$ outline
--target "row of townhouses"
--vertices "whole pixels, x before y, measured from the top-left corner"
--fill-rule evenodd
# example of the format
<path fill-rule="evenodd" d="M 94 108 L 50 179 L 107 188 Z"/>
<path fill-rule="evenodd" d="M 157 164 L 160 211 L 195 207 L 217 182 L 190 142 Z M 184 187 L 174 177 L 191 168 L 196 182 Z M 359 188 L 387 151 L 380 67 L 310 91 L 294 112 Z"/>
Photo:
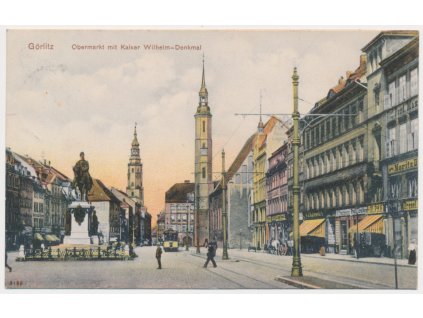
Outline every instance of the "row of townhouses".
<path fill-rule="evenodd" d="M 67 232 L 66 212 L 70 203 L 77 199 L 69 178 L 55 168 L 47 161 L 39 162 L 26 155 L 20 155 L 7 148 L 6 156 L 6 246 L 8 250 L 17 249 L 21 245 L 29 247 L 38 241 L 61 243 Z M 94 208 L 98 219 L 98 231 L 101 241 L 108 243 L 114 241 L 123 241 L 134 244 L 145 244 L 151 242 L 151 216 L 144 205 L 142 179 L 142 165 L 139 155 L 139 145 L 135 130 L 132 145 L 130 161 L 128 165 L 128 186 L 125 192 L 115 188 L 108 188 L 101 180 L 93 178 L 93 186 L 87 197 Z"/>
<path fill-rule="evenodd" d="M 407 31 L 384 31 L 363 47 L 357 68 L 346 73 L 307 114 L 302 114 L 300 121 L 300 226 L 301 246 L 302 252 L 318 252 L 323 245 L 327 253 L 353 254 L 356 240 L 368 245 L 378 242 L 383 248 L 372 250 L 379 255 L 393 256 L 393 249 L 396 244 L 398 257 L 406 257 L 408 246 L 412 243 L 417 244 L 418 150 L 418 75 L 419 36 L 417 32 Z M 263 250 L 274 240 L 287 244 L 292 238 L 292 199 L 293 175 L 292 126 L 287 126 L 284 121 L 273 116 L 264 124 L 261 115 L 257 130 L 245 143 L 227 171 L 226 180 L 226 208 L 228 215 L 228 247 L 241 248 L 248 244 Z M 222 216 L 222 185 L 220 180 L 212 181 L 211 116 L 203 69 L 203 76 L 199 105 L 195 116 L 196 126 L 195 182 L 190 188 L 198 202 L 200 227 L 198 233 L 201 242 L 206 239 L 216 239 L 221 245 L 223 239 Z M 208 201 L 203 203 L 204 195 L 208 190 Z M 202 214 L 204 209 L 208 210 L 208 220 Z"/>

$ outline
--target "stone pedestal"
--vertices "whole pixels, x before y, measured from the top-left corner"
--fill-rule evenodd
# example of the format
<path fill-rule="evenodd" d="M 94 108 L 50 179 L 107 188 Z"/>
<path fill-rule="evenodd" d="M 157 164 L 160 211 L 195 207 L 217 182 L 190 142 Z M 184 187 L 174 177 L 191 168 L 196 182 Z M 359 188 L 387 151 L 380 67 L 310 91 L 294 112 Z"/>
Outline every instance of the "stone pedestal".
<path fill-rule="evenodd" d="M 70 204 L 68 208 L 71 213 L 71 235 L 65 236 L 64 240 L 64 244 L 83 244 L 87 245 L 91 244 L 91 239 L 89 235 L 89 220 L 91 215 L 92 207 L 88 202 L 80 201 L 75 201 Z"/>

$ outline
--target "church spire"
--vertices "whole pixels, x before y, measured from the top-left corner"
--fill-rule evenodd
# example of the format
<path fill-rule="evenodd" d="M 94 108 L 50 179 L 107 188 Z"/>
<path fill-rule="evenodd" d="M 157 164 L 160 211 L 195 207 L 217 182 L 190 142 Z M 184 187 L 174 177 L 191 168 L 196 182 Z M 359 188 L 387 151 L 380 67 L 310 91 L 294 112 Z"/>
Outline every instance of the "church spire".
<path fill-rule="evenodd" d="M 134 137 L 132 142 L 132 146 L 134 147 L 138 147 L 139 145 L 139 143 L 137 137 L 137 133 L 136 129 L 137 127 L 137 123 L 135 123 L 134 130 Z"/>
<path fill-rule="evenodd" d="M 201 87 L 199 92 L 200 100 L 200 104 L 203 105 L 207 104 L 208 91 L 207 90 L 205 82 L 205 73 L 204 58 L 204 54 L 203 52 L 203 57 L 202 64 L 203 62 L 202 75 L 202 80 Z"/>
<path fill-rule="evenodd" d="M 264 126 L 262 119 L 262 94 L 260 90 L 260 117 L 258 125 L 258 133 L 263 132 Z"/>

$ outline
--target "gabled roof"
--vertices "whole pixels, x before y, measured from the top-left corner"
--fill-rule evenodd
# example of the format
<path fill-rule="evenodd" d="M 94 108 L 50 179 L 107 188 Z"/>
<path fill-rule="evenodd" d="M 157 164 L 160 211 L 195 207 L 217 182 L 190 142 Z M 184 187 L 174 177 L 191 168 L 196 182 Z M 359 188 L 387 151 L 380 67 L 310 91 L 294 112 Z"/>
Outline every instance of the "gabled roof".
<path fill-rule="evenodd" d="M 227 180 L 229 181 L 237 171 L 238 171 L 242 164 L 248 156 L 251 151 L 252 151 L 255 139 L 257 134 L 252 134 L 254 135 L 250 136 L 248 140 L 247 140 L 235 159 L 229 168 L 227 172 Z"/>
<path fill-rule="evenodd" d="M 195 184 L 193 183 L 186 182 L 184 183 L 177 183 L 172 186 L 165 194 L 165 202 L 168 203 L 186 203 L 187 201 L 187 196 L 189 193 L 193 193 L 195 188 Z"/>
<path fill-rule="evenodd" d="M 112 187 L 111 188 L 111 192 L 121 201 L 123 201 L 123 199 L 132 206 L 134 206 L 136 205 L 136 201 L 135 201 L 124 192 L 116 188 Z"/>
<path fill-rule="evenodd" d="M 233 176 L 234 176 L 250 153 L 253 149 L 254 143 L 258 135 L 256 133 L 249 137 L 240 151 L 231 165 L 227 171 L 227 181 L 231 180 Z M 215 182 L 214 180 L 214 185 L 212 193 L 221 190 L 221 180 L 216 180 Z"/>
<path fill-rule="evenodd" d="M 101 180 L 97 179 L 93 179 L 93 184 L 92 188 L 88 194 L 88 198 L 90 202 L 106 201 L 110 201 L 121 202 L 104 184 Z"/>
<path fill-rule="evenodd" d="M 374 38 L 362 48 L 362 51 L 365 52 L 376 42 L 381 38 L 386 37 L 395 37 L 393 36 L 400 37 L 414 37 L 419 35 L 418 31 L 410 30 L 389 30 L 387 31 L 383 31 L 381 32 Z"/>

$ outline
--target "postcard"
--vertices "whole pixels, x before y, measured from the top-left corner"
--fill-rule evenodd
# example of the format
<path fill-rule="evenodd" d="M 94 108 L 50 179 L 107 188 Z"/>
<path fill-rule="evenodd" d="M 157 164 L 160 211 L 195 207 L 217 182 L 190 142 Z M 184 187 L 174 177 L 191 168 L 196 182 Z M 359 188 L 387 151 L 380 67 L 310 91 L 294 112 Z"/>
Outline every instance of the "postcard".
<path fill-rule="evenodd" d="M 49 28 L 27 29 L 9 28 L 6 33 L 6 51 L 5 248 L 5 289 L 160 289 L 227 290 L 262 289 L 330 289 L 417 290 L 418 238 L 418 150 L 419 30 L 334 30 L 150 28 L 82 29 Z"/>

